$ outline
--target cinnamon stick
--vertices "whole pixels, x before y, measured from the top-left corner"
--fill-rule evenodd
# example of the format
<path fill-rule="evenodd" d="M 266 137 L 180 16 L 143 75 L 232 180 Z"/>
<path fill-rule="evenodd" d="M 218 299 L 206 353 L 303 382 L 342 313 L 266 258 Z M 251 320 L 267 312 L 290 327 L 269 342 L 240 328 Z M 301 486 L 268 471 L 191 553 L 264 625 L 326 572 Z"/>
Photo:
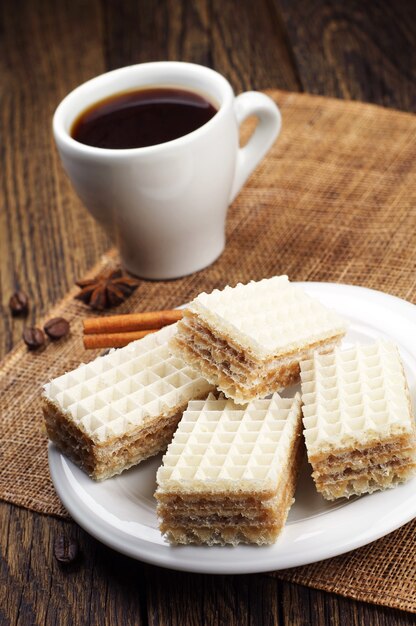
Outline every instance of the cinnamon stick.
<path fill-rule="evenodd" d="M 164 310 L 157 311 L 100 317 L 88 318 L 83 321 L 85 334 L 124 333 L 128 332 L 148 330 L 150 329 L 155 330 L 171 324 L 181 319 L 183 315 L 183 311 L 179 310 Z"/>
<path fill-rule="evenodd" d="M 111 348 L 123 347 L 132 341 L 142 338 L 148 334 L 155 332 L 159 329 L 149 329 L 140 331 L 113 333 L 105 333 L 86 335 L 83 338 L 84 346 L 86 349 Z"/>

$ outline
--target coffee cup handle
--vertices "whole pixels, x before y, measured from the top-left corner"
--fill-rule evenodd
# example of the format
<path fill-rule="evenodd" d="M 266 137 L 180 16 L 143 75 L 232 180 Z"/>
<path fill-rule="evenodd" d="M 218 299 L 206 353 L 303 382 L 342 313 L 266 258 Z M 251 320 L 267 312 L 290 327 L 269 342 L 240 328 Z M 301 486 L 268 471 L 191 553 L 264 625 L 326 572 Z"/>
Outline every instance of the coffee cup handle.
<path fill-rule="evenodd" d="M 237 122 L 239 126 L 246 119 L 250 116 L 254 116 L 258 118 L 258 122 L 257 127 L 245 146 L 238 149 L 235 174 L 230 199 L 230 203 L 234 200 L 249 176 L 268 151 L 280 133 L 281 127 L 281 117 L 280 110 L 271 98 L 259 92 L 252 91 L 242 93 L 235 98 L 234 105 Z"/>

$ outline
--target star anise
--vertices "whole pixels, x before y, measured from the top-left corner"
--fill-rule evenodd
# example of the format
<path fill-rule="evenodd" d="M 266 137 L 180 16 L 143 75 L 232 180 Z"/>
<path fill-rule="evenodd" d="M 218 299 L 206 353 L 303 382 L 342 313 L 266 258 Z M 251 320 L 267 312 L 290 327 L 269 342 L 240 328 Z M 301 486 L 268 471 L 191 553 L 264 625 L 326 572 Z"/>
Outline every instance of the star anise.
<path fill-rule="evenodd" d="M 139 281 L 124 273 L 122 269 L 115 269 L 103 272 L 92 279 L 76 281 L 76 285 L 81 288 L 81 292 L 74 297 L 81 300 L 92 308 L 98 310 L 102 310 L 116 306 L 124 302 L 139 285 Z"/>

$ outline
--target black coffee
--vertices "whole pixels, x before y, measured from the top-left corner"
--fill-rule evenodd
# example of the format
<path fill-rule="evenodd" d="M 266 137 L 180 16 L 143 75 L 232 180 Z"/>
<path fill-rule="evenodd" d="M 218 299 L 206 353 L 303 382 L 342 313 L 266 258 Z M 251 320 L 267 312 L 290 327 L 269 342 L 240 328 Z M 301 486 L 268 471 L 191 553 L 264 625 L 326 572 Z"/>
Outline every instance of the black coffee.
<path fill-rule="evenodd" d="M 101 148 L 124 149 L 144 147 L 164 143 L 181 137 L 199 128 L 211 119 L 217 111 L 211 103 L 197 93 L 177 88 L 149 88 L 119 93 L 96 103 L 84 111 L 74 122 L 71 129 L 71 136 L 76 140 L 87 145 Z"/>

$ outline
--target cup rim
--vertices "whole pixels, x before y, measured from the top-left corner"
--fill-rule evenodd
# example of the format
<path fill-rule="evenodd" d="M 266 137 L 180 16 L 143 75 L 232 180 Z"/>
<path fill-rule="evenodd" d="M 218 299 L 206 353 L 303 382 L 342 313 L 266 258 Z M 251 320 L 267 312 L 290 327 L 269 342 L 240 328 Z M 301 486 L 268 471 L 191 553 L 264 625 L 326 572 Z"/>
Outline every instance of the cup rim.
<path fill-rule="evenodd" d="M 54 113 L 52 123 L 53 131 L 56 143 L 60 146 L 64 145 L 68 148 L 86 156 L 119 158 L 156 153 L 160 151 L 181 146 L 209 131 L 214 124 L 219 122 L 225 114 L 227 106 L 232 101 L 234 94 L 232 87 L 226 78 L 211 68 L 199 64 L 176 61 L 157 61 L 126 66 L 106 72 L 86 81 L 67 94 L 58 105 Z M 64 119 L 68 113 L 72 100 L 80 95 L 84 91 L 88 92 L 93 87 L 108 81 L 121 75 L 126 75 L 131 72 L 136 72 L 139 68 L 148 69 L 161 69 L 168 68 L 191 72 L 202 72 L 216 81 L 223 89 L 224 98 L 216 114 L 202 126 L 187 134 L 173 140 L 150 146 L 122 149 L 104 148 L 86 145 L 74 139 L 64 126 Z M 87 106 L 87 105 L 75 114 L 73 121 Z M 115 88 L 114 93 L 118 93 Z"/>

